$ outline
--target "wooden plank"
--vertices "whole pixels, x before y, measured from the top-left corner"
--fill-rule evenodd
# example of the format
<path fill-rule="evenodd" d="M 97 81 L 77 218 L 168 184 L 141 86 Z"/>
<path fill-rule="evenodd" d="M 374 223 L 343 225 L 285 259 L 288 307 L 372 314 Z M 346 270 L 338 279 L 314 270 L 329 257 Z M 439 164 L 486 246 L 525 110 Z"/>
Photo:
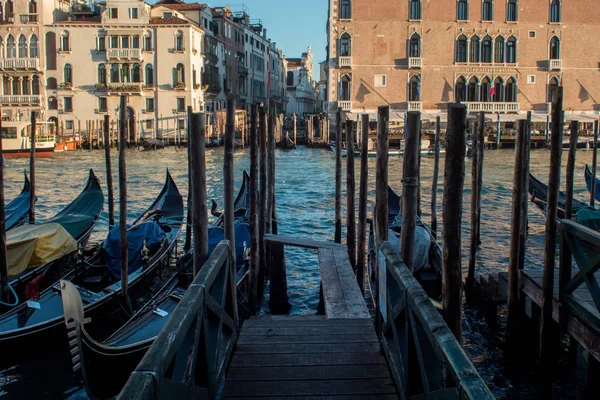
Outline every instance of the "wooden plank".
<path fill-rule="evenodd" d="M 284 327 L 280 328 L 271 327 L 251 328 L 246 328 L 241 331 L 241 336 L 252 335 L 275 336 L 279 336 L 286 335 L 290 336 L 303 335 L 315 335 L 323 333 L 324 328 L 320 326 L 309 326 L 305 327 L 294 327 L 288 328 Z M 327 328 L 327 333 L 332 334 L 350 334 L 359 335 L 370 334 L 374 331 L 372 327 L 360 326 L 347 326 L 349 327 L 340 326 L 338 327 L 333 327 Z"/>
<path fill-rule="evenodd" d="M 319 353 L 297 354 L 269 355 L 240 355 L 236 354 L 232 360 L 231 367 L 254 367 L 277 366 L 304 366 L 327 365 L 374 365 L 385 364 L 385 360 L 380 354 L 368 353 L 351 353 L 327 353 L 323 354 Z"/>
<path fill-rule="evenodd" d="M 323 396 L 338 395 L 371 394 L 392 394 L 396 393 L 395 386 L 390 378 L 383 379 L 338 380 L 316 380 L 294 381 L 259 381 L 229 382 L 226 386 L 222 396 L 226 397 L 230 395 L 241 394 L 252 397 L 265 396 L 278 396 L 319 395 Z"/>
<path fill-rule="evenodd" d="M 345 249 L 345 246 L 340 244 L 330 242 L 318 241 L 312 239 L 306 238 L 295 237 L 282 235 L 265 234 L 265 241 L 267 244 L 269 243 L 299 247 L 317 250 L 321 248 L 328 249 Z"/>
<path fill-rule="evenodd" d="M 322 343 L 375 343 L 379 344 L 379 342 L 374 332 L 372 334 L 360 335 L 361 336 L 342 334 L 333 335 L 327 334 L 287 336 L 249 336 L 242 335 L 238 341 L 238 345 L 258 344 L 282 344 L 286 343 L 290 344 L 297 343 L 311 343 L 315 344 Z"/>
<path fill-rule="evenodd" d="M 330 395 L 325 397 L 323 396 L 294 396 L 293 399 L 296 400 L 323 400 L 327 399 L 336 400 L 397 400 L 398 398 L 396 394 L 380 394 L 378 395 Z M 241 397 L 237 396 L 233 397 L 227 396 L 226 399 L 231 400 L 244 400 L 255 399 L 255 397 Z M 289 397 L 284 397 L 270 396 L 268 400 L 289 400 Z"/>
<path fill-rule="evenodd" d="M 264 367 L 259 369 L 248 367 L 234 367 L 230 368 L 227 378 L 227 382 L 238 381 L 248 381 L 257 380 L 261 381 L 276 380 L 286 381 L 291 380 L 309 380 L 358 379 L 385 378 L 390 377 L 387 365 L 383 364 L 381 365 L 350 365 L 328 366 L 312 366 L 309 368 L 303 366 L 287 367 Z"/>
<path fill-rule="evenodd" d="M 244 327 L 281 327 L 304 326 L 369 326 L 374 327 L 372 321 L 364 318 L 358 319 L 352 319 L 336 320 L 326 319 L 325 316 L 311 316 L 311 318 L 301 318 L 304 316 L 285 316 L 282 318 L 275 319 L 265 318 L 255 318 L 253 317 L 244 323 Z"/>
<path fill-rule="evenodd" d="M 447 400 L 460 399 L 458 392 L 456 388 L 446 388 L 425 394 L 417 395 L 410 397 L 410 400 Z"/>
<path fill-rule="evenodd" d="M 335 264 L 342 288 L 347 307 L 350 314 L 355 314 L 355 318 L 370 318 L 363 295 L 356 281 L 356 278 L 349 259 L 348 253 L 344 251 L 334 251 Z"/>
<path fill-rule="evenodd" d="M 379 349 L 379 343 L 327 343 L 315 344 L 317 343 L 273 344 L 269 344 L 238 345 L 236 349 L 236 354 L 296 354 L 313 353 L 317 352 L 322 353 L 366 352 L 377 352 Z"/>
<path fill-rule="evenodd" d="M 342 289 L 342 285 L 339 278 L 335 264 L 334 252 L 330 249 L 323 249 L 319 249 L 319 263 L 323 296 L 324 298 L 325 314 L 328 319 L 334 316 L 339 316 L 346 315 L 347 311 L 347 307 Z"/>

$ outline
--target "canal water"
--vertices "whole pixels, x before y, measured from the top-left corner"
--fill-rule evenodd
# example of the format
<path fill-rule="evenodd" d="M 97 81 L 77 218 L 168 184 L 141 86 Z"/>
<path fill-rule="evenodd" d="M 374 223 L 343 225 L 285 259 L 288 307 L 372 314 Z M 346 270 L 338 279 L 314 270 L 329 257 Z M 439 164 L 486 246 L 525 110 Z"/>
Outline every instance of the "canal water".
<path fill-rule="evenodd" d="M 330 151 L 300 147 L 295 151 L 277 151 L 276 158 L 277 215 L 280 233 L 332 241 L 334 233 L 335 155 Z M 478 258 L 477 272 L 486 273 L 505 271 L 508 265 L 509 253 L 511 203 L 514 157 L 514 150 L 498 150 L 485 153 L 482 202 L 482 242 Z M 103 152 L 78 151 L 57 154 L 37 161 L 37 219 L 42 220 L 53 215 L 72 200 L 83 188 L 90 168 L 94 170 L 104 186 L 106 181 Z M 79 379 L 71 374 L 64 356 L 54 354 L 50 356 L 40 355 L 40 359 L 0 372 L 0 396 L 11 399 L 81 399 L 86 398 Z M 187 157 L 185 148 L 170 147 L 159 151 L 139 151 L 132 149 L 127 151 L 128 200 L 128 219 L 132 221 L 151 203 L 161 189 L 167 169 L 171 172 L 183 195 L 187 195 Z M 534 398 L 529 393 L 507 378 L 498 348 L 502 343 L 501 333 L 488 328 L 483 317 L 475 310 L 466 308 L 465 350 L 498 398 Z M 290 300 L 295 314 L 310 314 L 316 312 L 319 294 L 319 273 L 317 255 L 308 251 L 289 249 L 286 253 Z M 526 262 L 528 267 L 542 269 L 544 217 L 536 208 L 530 206 Z M 223 205 L 223 148 L 207 151 L 208 197 Z M 8 159 L 8 166 L 5 170 L 5 191 L 7 202 L 20 192 L 23 181 L 23 170 L 29 170 L 28 159 Z M 466 273 L 469 240 L 471 161 L 467 159 L 464 195 L 463 230 L 463 269 Z M 433 158 L 423 158 L 421 174 L 423 219 L 428 222 L 430 218 L 431 185 L 433 173 Z M 591 162 L 593 152 L 583 150 L 578 153 L 575 174 L 575 197 L 585 201 L 589 199 L 584 182 L 584 165 Z M 531 153 L 531 171 L 543 181 L 547 180 L 549 165 L 549 150 L 536 150 Z M 401 192 L 402 157 L 390 157 L 389 183 L 396 191 Z M 240 150 L 234 153 L 236 188 L 241 184 L 242 171 L 249 169 L 249 152 Z M 369 202 L 375 199 L 375 158 L 369 160 Z M 93 233 L 91 242 L 104 240 L 108 224 L 102 220 Z M 438 197 L 438 220 L 441 227 L 441 211 L 444 158 L 442 158 Z M 113 174 L 117 183 L 117 151 L 113 150 Z M 357 159 L 355 175 L 359 177 L 360 163 Z M 566 151 L 563 155 L 563 167 L 566 162 Z M 106 379 L 110 379 L 110 371 L 106 371 Z"/>

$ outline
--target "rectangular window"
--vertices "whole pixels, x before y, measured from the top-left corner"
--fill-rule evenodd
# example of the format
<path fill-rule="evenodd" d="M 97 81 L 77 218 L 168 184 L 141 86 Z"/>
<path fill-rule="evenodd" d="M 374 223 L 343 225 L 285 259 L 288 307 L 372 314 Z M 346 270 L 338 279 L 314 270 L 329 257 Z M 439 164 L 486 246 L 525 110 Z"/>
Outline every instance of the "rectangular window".
<path fill-rule="evenodd" d="M 146 112 L 153 112 L 154 110 L 154 99 L 152 98 L 147 98 L 146 101 Z"/>
<path fill-rule="evenodd" d="M 208 21 L 205 17 L 203 20 L 204 24 L 204 28 L 207 29 L 208 29 Z"/>
<path fill-rule="evenodd" d="M 181 130 L 185 130 L 185 119 L 178 119 L 178 129 Z"/>
<path fill-rule="evenodd" d="M 73 111 L 73 108 L 72 97 L 64 97 L 63 100 L 63 111 L 69 113 Z"/>
<path fill-rule="evenodd" d="M 177 98 L 177 111 L 180 112 L 184 112 L 185 110 L 185 98 Z"/>
<path fill-rule="evenodd" d="M 73 120 L 69 120 L 65 121 L 65 128 L 69 130 L 71 130 L 75 127 L 74 126 Z"/>
<path fill-rule="evenodd" d="M 118 44 L 118 37 L 116 36 L 111 36 L 110 39 L 110 48 L 111 48 L 115 49 L 119 47 Z"/>
<path fill-rule="evenodd" d="M 152 126 L 153 120 L 149 119 L 145 121 L 145 128 L 149 130 L 153 129 L 152 128 Z"/>
<path fill-rule="evenodd" d="M 518 19 L 518 7 L 517 0 L 508 0 L 507 7 L 507 21 L 512 22 L 516 22 Z"/>
<path fill-rule="evenodd" d="M 493 0 L 483 0 L 482 9 L 482 21 L 492 21 L 493 19 Z"/>
<path fill-rule="evenodd" d="M 140 47 L 140 37 L 138 36 L 133 36 L 132 39 L 132 48 L 137 49 L 141 48 Z"/>
<path fill-rule="evenodd" d="M 374 77 L 374 86 L 377 87 L 385 87 L 387 83 L 387 76 L 382 74 L 376 74 Z"/>
<path fill-rule="evenodd" d="M 458 0 L 457 3 L 457 20 L 460 21 L 465 21 L 469 20 L 469 15 L 468 0 Z"/>
<path fill-rule="evenodd" d="M 111 19 L 118 19 L 118 8 L 109 8 L 108 13 L 108 18 Z"/>
<path fill-rule="evenodd" d="M 561 22 L 561 9 L 560 0 L 551 0 L 550 7 L 550 22 L 554 23 L 558 23 Z"/>
<path fill-rule="evenodd" d="M 121 48 L 125 49 L 129 48 L 129 36 L 122 36 L 121 39 Z"/>
<path fill-rule="evenodd" d="M 107 98 L 105 97 L 100 97 L 98 100 L 98 108 L 99 112 L 107 112 L 108 107 L 107 106 Z"/>
<path fill-rule="evenodd" d="M 528 75 L 527 78 L 527 83 L 530 84 L 535 84 L 536 80 L 536 76 L 534 75 Z"/>
<path fill-rule="evenodd" d="M 536 38 L 536 31 L 534 30 L 532 30 L 528 32 L 528 37 L 531 38 Z"/>
<path fill-rule="evenodd" d="M 152 36 L 148 36 L 150 35 L 146 36 L 145 37 L 145 46 L 144 46 L 146 51 L 152 51 L 153 46 L 152 43 Z"/>
<path fill-rule="evenodd" d="M 129 9 L 130 19 L 137 19 L 139 18 L 138 11 L 139 13 L 138 8 L 131 8 Z"/>
<path fill-rule="evenodd" d="M 341 0 L 340 10 L 340 14 L 339 18 L 342 19 L 351 19 L 352 17 L 352 7 L 351 0 Z"/>
<path fill-rule="evenodd" d="M 106 51 L 106 38 L 104 37 L 98 37 L 97 42 L 97 51 L 102 52 Z"/>
<path fill-rule="evenodd" d="M 172 18 L 173 15 L 172 12 L 167 12 L 163 13 L 163 18 L 167 19 L 168 18 Z"/>
<path fill-rule="evenodd" d="M 409 3 L 410 8 L 409 11 L 409 19 L 414 20 L 420 20 L 421 18 L 421 1 L 419 0 L 410 0 Z"/>

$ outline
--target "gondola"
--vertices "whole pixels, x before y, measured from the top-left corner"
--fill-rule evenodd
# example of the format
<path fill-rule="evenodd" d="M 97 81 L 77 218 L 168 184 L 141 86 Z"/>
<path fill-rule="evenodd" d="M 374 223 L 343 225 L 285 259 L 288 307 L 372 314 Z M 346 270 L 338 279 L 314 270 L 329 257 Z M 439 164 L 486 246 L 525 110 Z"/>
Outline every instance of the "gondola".
<path fill-rule="evenodd" d="M 591 170 L 587 164 L 586 163 L 585 172 L 585 179 L 588 190 L 591 194 L 592 186 L 591 188 L 592 184 L 593 175 Z M 600 201 L 600 179 L 596 178 L 595 194 L 594 196 L 597 201 Z"/>
<path fill-rule="evenodd" d="M 547 206 L 548 186 L 535 177 L 533 174 L 529 173 L 529 192 L 531 196 L 531 200 L 545 215 Z M 561 219 L 565 218 L 566 198 L 566 194 L 561 191 L 558 197 L 558 205 L 557 216 Z M 573 198 L 572 209 L 575 215 L 579 209 L 587 208 L 587 204 Z"/>
<path fill-rule="evenodd" d="M 84 311 L 79 293 L 70 282 L 62 281 L 64 315 L 68 331 L 73 331 L 69 337 L 76 337 L 78 343 L 72 347 L 73 351 L 72 355 L 81 366 L 85 387 L 90 398 L 97 399 L 110 398 L 117 395 L 156 337 L 182 298 L 190 283 L 191 278 L 192 260 L 190 252 L 178 262 L 178 272 L 166 282 L 162 288 L 126 323 L 107 339 L 102 341 L 95 340 L 84 325 Z M 249 235 L 246 216 L 236 219 L 236 249 L 238 265 L 237 276 L 238 293 L 243 293 L 243 287 L 247 284 L 248 266 L 239 250 L 244 248 L 238 233 L 246 231 Z M 246 215 L 249 177 L 244 170 L 242 185 L 234 203 L 238 215 Z M 217 243 L 223 239 L 214 236 L 221 229 L 222 221 L 220 217 L 209 230 L 209 250 L 212 251 L 210 243 Z M 110 371 L 110 379 L 106 379 L 106 371 Z"/>
<path fill-rule="evenodd" d="M 416 222 L 414 275 L 430 298 L 435 301 L 440 301 L 442 293 L 442 251 L 429 226 L 426 224 L 417 216 Z M 392 188 L 388 186 L 388 240 L 394 247 L 399 249 L 402 219 L 402 198 Z M 376 251 L 375 238 L 373 219 L 370 225 L 368 248 L 369 270 L 369 276 L 371 280 L 371 291 L 375 288 Z M 371 294 L 376 297 L 376 292 Z"/>
<path fill-rule="evenodd" d="M 170 254 L 176 243 L 183 221 L 183 198 L 167 170 L 166 182 L 160 194 L 150 207 L 128 228 L 129 260 L 128 293 L 130 301 L 147 291 L 148 285 L 159 267 L 168 263 Z M 0 370 L 30 357 L 41 353 L 60 348 L 66 348 L 67 340 L 63 318 L 60 286 L 58 282 L 42 292 L 34 307 L 27 304 L 23 304 L 0 318 Z M 128 308 L 121 296 L 118 224 L 109 233 L 103 246 L 97 249 L 91 257 L 78 264 L 63 278 L 75 284 L 83 300 L 85 312 L 93 321 L 89 328 L 96 333 L 106 330 L 107 326 L 117 322 L 122 310 Z"/>
<path fill-rule="evenodd" d="M 19 195 L 12 200 L 5 208 L 5 228 L 7 231 L 21 225 L 26 221 L 29 214 L 30 206 L 29 198 L 30 194 L 31 185 L 26 173 L 24 171 L 24 185 L 22 190 Z"/>
<path fill-rule="evenodd" d="M 16 297 L 12 302 L 12 307 L 2 305 L 0 311 L 5 312 L 29 299 L 35 298 L 40 292 L 58 281 L 61 277 L 72 269 L 73 261 L 77 254 L 77 248 L 85 247 L 103 207 L 104 199 L 99 181 L 94 172 L 90 170 L 88 180 L 82 192 L 68 205 L 52 218 L 42 221 L 35 225 L 27 225 L 15 228 L 8 232 L 7 236 L 8 246 L 8 259 L 13 258 L 21 262 L 12 268 L 9 262 L 9 284 Z M 56 250 L 55 254 L 40 265 L 31 267 L 19 258 L 24 254 L 35 251 L 33 247 L 39 247 L 45 250 Z M 49 228 L 51 233 L 52 245 L 41 244 L 41 241 Z M 38 237 L 38 243 L 28 240 L 28 237 Z M 55 238 L 62 233 L 64 240 L 59 241 Z M 71 244 L 67 250 L 66 242 Z M 13 247 L 14 240 L 19 242 Z M 19 241 L 23 236 L 25 240 Z"/>
<path fill-rule="evenodd" d="M 296 145 L 291 138 L 290 139 L 289 133 L 285 133 L 279 142 L 276 143 L 276 146 L 281 149 L 285 150 L 289 150 L 296 149 Z"/>
<path fill-rule="evenodd" d="M 332 144 L 329 147 L 332 152 L 337 153 L 337 146 Z M 346 148 L 342 148 L 341 153 L 342 157 L 347 157 L 347 150 Z"/>

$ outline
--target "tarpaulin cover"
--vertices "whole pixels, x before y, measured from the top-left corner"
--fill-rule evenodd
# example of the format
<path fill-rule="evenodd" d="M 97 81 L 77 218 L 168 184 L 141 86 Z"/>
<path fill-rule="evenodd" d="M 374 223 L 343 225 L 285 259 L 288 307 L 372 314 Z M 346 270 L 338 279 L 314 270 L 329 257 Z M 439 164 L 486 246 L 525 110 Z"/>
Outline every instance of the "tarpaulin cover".
<path fill-rule="evenodd" d="M 431 244 L 431 239 L 427 230 L 421 226 L 415 226 L 415 243 L 414 247 L 413 270 L 416 271 L 422 268 L 427 268 L 429 265 L 428 257 Z M 388 231 L 388 241 L 394 248 L 401 249 L 400 242 L 400 238 L 396 232 L 390 229 Z"/>
<path fill-rule="evenodd" d="M 585 226 L 591 229 L 596 231 L 600 231 L 600 210 L 596 210 L 595 208 L 591 207 L 586 207 L 578 210 L 574 219 L 575 222 Z"/>
<path fill-rule="evenodd" d="M 240 223 L 235 225 L 235 236 L 236 258 L 237 265 L 240 266 L 244 264 L 244 253 L 246 249 L 250 248 L 250 236 L 249 225 L 246 223 Z M 210 255 L 221 241 L 224 240 L 224 229 L 220 227 L 214 227 L 209 229 L 208 236 L 209 248 L 208 250 Z"/>
<path fill-rule="evenodd" d="M 13 229 L 7 233 L 7 252 L 8 274 L 10 279 L 28 269 L 34 268 L 58 259 L 77 250 L 77 242 L 60 224 L 54 223 L 46 223 L 38 225 L 24 225 Z"/>
<path fill-rule="evenodd" d="M 144 241 L 146 241 L 146 247 L 151 250 L 159 247 L 161 242 L 166 236 L 160 225 L 155 222 L 145 222 L 131 228 L 128 224 L 127 238 L 128 244 L 128 274 L 137 271 L 142 265 L 143 256 L 142 251 Z M 105 241 L 103 246 L 106 252 L 107 261 L 112 278 L 116 280 L 120 278 L 121 274 L 120 235 L 120 225 L 116 224 L 110 231 Z"/>

